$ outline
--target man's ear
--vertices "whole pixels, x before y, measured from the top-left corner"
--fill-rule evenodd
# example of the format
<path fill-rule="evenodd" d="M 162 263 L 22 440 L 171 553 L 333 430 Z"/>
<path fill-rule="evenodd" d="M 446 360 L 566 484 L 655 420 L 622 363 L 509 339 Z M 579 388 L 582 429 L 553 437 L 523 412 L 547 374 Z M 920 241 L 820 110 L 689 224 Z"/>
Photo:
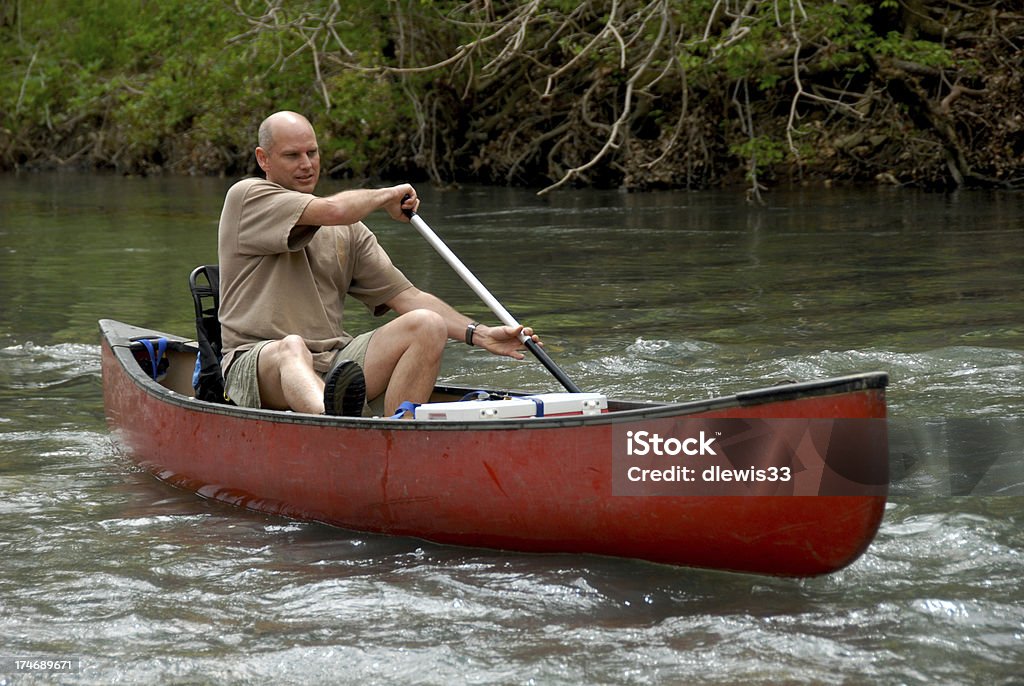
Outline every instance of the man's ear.
<path fill-rule="evenodd" d="M 267 153 L 260 147 L 255 148 L 255 155 L 257 162 L 262 170 L 267 173 L 268 162 L 268 158 Z"/>

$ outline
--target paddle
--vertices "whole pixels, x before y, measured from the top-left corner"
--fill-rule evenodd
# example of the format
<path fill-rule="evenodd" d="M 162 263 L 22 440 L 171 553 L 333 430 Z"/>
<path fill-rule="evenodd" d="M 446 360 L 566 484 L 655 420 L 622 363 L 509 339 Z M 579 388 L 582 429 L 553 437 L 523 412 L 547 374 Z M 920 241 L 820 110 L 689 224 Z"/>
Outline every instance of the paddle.
<path fill-rule="evenodd" d="M 521 326 L 515 319 L 458 258 L 416 212 L 406 209 L 403 211 L 417 230 L 473 290 L 504 325 L 516 327 Z M 573 393 L 582 392 L 555 363 L 540 346 L 529 337 L 521 333 L 519 337 L 528 349 L 561 384 L 565 389 Z"/>

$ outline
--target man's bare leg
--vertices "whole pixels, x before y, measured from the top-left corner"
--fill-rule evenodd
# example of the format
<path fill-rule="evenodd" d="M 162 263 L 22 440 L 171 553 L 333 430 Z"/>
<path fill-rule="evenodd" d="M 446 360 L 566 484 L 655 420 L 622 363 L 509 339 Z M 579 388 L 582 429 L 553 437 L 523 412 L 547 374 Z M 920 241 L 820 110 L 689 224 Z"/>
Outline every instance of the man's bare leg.
<path fill-rule="evenodd" d="M 263 407 L 271 409 L 287 409 L 314 414 L 322 414 L 324 410 L 324 383 L 313 367 L 312 356 L 301 337 L 293 335 L 263 346 L 257 364 L 260 395 Z"/>
<path fill-rule="evenodd" d="M 442 316 L 430 310 L 421 309 L 408 312 L 376 330 L 369 342 L 364 363 L 367 398 L 373 398 L 385 392 L 385 410 L 387 415 L 392 415 L 403 401 L 422 403 L 428 400 L 436 382 L 447 337 L 447 328 Z"/>

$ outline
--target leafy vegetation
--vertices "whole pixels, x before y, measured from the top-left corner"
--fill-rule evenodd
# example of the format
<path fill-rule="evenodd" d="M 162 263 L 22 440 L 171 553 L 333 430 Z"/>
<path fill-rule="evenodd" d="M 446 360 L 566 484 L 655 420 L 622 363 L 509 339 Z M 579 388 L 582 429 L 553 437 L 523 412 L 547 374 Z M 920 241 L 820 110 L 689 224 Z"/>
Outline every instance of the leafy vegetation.
<path fill-rule="evenodd" d="M 252 169 L 252 150 L 259 121 L 272 110 L 287 108 L 306 112 L 313 120 L 331 118 L 322 140 L 328 161 L 346 149 L 353 173 L 362 173 L 378 146 L 367 139 L 367 121 L 386 129 L 397 128 L 401 113 L 394 100 L 398 93 L 365 75 L 338 72 L 323 84 L 335 93 L 334 102 L 326 103 L 314 84 L 307 52 L 301 38 L 253 24 L 254 9 L 266 10 L 266 2 L 234 3 L 197 0 L 118 0 L 94 1 L 44 0 L 19 3 L 0 20 L 0 85 L 0 111 L 4 112 L 0 137 L 0 163 L 7 167 L 62 165 L 108 168 L 128 173 L 144 173 L 164 169 L 180 173 L 233 173 Z M 379 53 L 383 33 L 364 29 L 386 20 L 385 4 L 359 3 L 347 29 L 332 35 L 367 53 Z"/>
<path fill-rule="evenodd" d="M 772 184 L 791 181 L 880 182 L 935 188 L 1023 185 L 1024 177 L 1024 13 L 992 0 L 836 0 L 817 4 L 800 0 L 526 0 L 513 2 L 434 0 L 173 0 L 21 1 L 0 8 L 0 167 L 15 168 L 68 165 L 141 173 L 237 174 L 253 171 L 252 149 L 259 120 L 272 110 L 293 109 L 306 113 L 317 126 L 327 172 L 357 179 L 380 176 L 432 179 L 442 185 L 470 180 L 552 189 L 569 184 L 633 188 L 698 188 L 742 182 L 754 200 Z"/>

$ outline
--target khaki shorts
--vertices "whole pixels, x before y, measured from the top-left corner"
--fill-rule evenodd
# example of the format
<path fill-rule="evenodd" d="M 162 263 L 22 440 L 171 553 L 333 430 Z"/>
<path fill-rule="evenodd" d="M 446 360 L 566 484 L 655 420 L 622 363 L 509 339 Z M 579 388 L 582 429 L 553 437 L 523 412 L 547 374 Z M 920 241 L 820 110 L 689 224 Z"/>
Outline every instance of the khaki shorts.
<path fill-rule="evenodd" d="M 236 357 L 225 375 L 225 393 L 236 405 L 244 407 L 261 407 L 257 373 L 258 357 L 263 347 L 272 341 L 262 341 L 246 352 Z M 335 359 L 351 359 L 363 368 L 368 345 L 374 332 L 370 331 L 356 337 L 344 348 L 337 352 Z M 384 416 L 384 393 L 364 403 L 363 416 Z"/>

